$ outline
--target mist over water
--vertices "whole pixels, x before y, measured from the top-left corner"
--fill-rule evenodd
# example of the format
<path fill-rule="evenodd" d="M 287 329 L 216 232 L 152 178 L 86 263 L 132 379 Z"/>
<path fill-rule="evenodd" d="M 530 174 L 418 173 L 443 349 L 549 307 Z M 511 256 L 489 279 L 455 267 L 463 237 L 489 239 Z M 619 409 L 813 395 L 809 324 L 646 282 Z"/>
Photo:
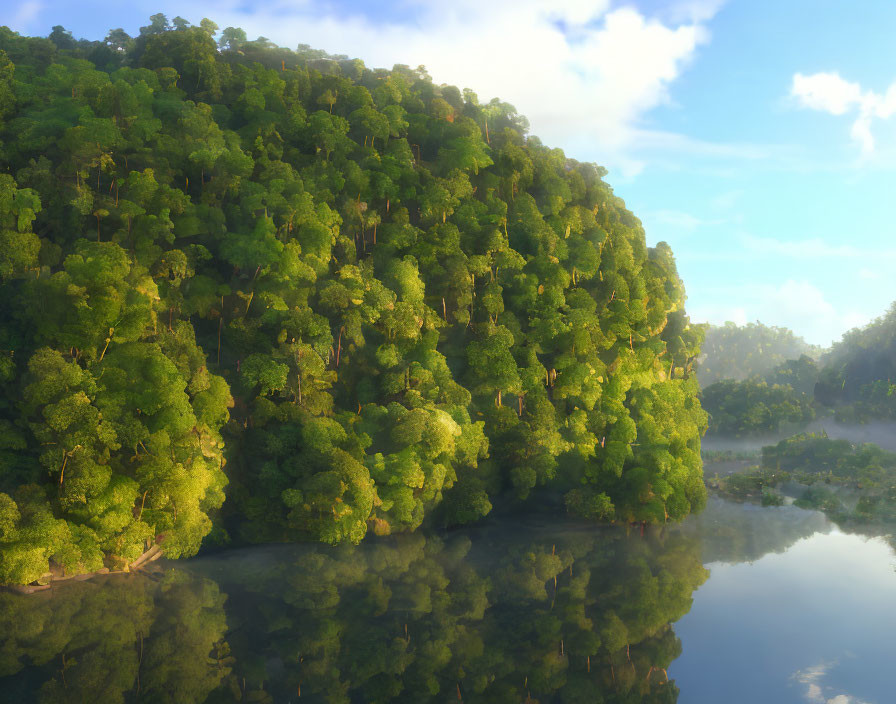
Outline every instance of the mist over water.
<path fill-rule="evenodd" d="M 896 423 L 879 421 L 864 424 L 848 425 L 839 423 L 831 418 L 815 419 L 809 425 L 782 429 L 779 433 L 739 438 L 709 434 L 702 439 L 702 450 L 711 451 L 749 452 L 761 450 L 762 447 L 774 444 L 797 433 L 818 433 L 825 432 L 831 439 L 845 439 L 855 444 L 866 443 L 874 443 L 887 450 L 896 452 Z"/>
<path fill-rule="evenodd" d="M 818 419 L 809 425 L 806 432 L 826 432 L 828 436 L 834 439 L 845 439 L 855 443 L 874 443 L 887 450 L 896 452 L 896 424 L 891 422 L 877 421 L 859 425 L 843 425 L 831 419 Z"/>

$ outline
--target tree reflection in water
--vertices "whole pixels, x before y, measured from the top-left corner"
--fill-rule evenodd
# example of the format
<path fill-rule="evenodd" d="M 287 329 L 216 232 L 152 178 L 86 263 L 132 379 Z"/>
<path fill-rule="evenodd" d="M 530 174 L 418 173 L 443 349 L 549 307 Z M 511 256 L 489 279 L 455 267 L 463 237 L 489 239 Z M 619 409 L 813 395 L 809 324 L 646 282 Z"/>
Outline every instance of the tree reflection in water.
<path fill-rule="evenodd" d="M 665 672 L 681 650 L 671 625 L 690 609 L 692 592 L 706 579 L 697 540 L 680 532 L 601 530 L 566 524 L 561 528 L 490 528 L 444 537 L 396 536 L 355 547 L 287 546 L 241 550 L 182 563 L 155 579 L 136 576 L 60 585 L 37 595 L 0 594 L 0 698 L 10 701 L 70 702 L 573 702 L 676 702 L 678 691 Z"/>

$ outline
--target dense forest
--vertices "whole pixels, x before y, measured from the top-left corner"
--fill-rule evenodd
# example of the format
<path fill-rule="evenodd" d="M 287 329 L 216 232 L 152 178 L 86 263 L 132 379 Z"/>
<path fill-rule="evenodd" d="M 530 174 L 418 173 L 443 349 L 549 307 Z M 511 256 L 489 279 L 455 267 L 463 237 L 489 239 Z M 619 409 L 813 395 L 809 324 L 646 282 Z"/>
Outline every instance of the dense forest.
<path fill-rule="evenodd" d="M 741 326 L 728 322 L 720 326 L 708 326 L 698 362 L 700 384 L 705 387 L 722 380 L 744 381 L 752 377 L 764 377 L 789 360 L 796 360 L 803 356 L 818 360 L 822 350 L 808 343 L 789 329 L 775 326 L 767 326 L 757 321 Z"/>
<path fill-rule="evenodd" d="M 804 425 L 816 417 L 815 405 L 811 395 L 794 389 L 790 384 L 769 383 L 762 379 L 750 379 L 742 381 L 725 380 L 714 383 L 702 391 L 701 398 L 704 407 L 710 415 L 710 426 L 709 431 L 713 434 L 737 437 L 775 433 L 788 425 L 796 427 Z"/>
<path fill-rule="evenodd" d="M 822 350 L 809 344 L 788 329 L 753 323 L 741 327 L 729 322 L 722 326 L 708 326 L 701 355 L 698 359 L 699 377 L 702 388 L 701 401 L 710 418 L 708 433 L 736 437 L 774 433 L 784 428 L 804 425 L 816 417 L 817 411 L 814 395 L 819 373 L 817 359 Z"/>
<path fill-rule="evenodd" d="M 114 29 L 103 41 L 76 40 L 60 26 L 46 38 L 25 37 L 0 27 L 0 411 L 0 582 L 20 583 L 126 565 L 155 545 L 170 557 L 194 555 L 205 539 L 219 543 L 298 539 L 358 543 L 368 532 L 383 534 L 474 521 L 499 506 L 521 502 L 604 521 L 662 522 L 681 518 L 704 504 L 699 441 L 706 426 L 693 369 L 704 330 L 689 323 L 672 252 L 664 242 L 648 249 L 641 225 L 603 180 L 603 168 L 575 161 L 528 134 L 526 119 L 498 99 L 482 104 L 473 92 L 434 84 L 423 68 L 376 69 L 302 45 L 294 52 L 204 19 L 199 26 L 156 14 L 136 38 Z"/>
<path fill-rule="evenodd" d="M 738 437 L 775 433 L 787 427 L 797 428 L 818 417 L 830 416 L 840 422 L 854 424 L 878 420 L 891 421 L 896 417 L 896 386 L 892 381 L 896 373 L 896 314 L 895 305 L 884 315 L 867 325 L 847 332 L 840 341 L 822 353 L 817 349 L 810 349 L 789 330 L 756 324 L 740 328 L 730 323 L 720 328 L 710 326 L 706 333 L 705 352 L 699 373 L 702 385 L 701 402 L 710 417 L 708 433 Z M 785 354 L 795 355 L 782 359 Z"/>
<path fill-rule="evenodd" d="M 852 330 L 844 335 L 841 341 L 833 346 L 823 357 L 824 367 L 815 394 L 821 403 L 834 409 L 837 417 L 845 421 L 861 422 L 871 419 L 896 419 L 896 386 L 893 382 L 896 377 L 896 303 L 885 314 L 865 327 Z"/>

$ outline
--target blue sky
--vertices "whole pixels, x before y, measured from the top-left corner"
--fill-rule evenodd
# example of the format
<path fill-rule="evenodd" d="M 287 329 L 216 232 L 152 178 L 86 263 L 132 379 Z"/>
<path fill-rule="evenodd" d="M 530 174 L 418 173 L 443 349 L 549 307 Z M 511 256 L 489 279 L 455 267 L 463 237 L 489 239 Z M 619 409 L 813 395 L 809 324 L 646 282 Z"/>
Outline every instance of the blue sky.
<path fill-rule="evenodd" d="M 514 104 L 531 119 L 532 133 L 578 160 L 599 162 L 610 170 L 608 180 L 644 224 L 650 244 L 666 239 L 674 249 L 688 293 L 688 308 L 695 320 L 748 322 L 754 320 L 789 327 L 812 342 L 827 345 L 848 329 L 880 316 L 896 297 L 896 64 L 891 46 L 896 22 L 896 3 L 881 0 L 846 3 L 823 0 L 652 0 L 625 4 L 610 0 L 454 0 L 450 3 L 413 0 L 383 2 L 288 0 L 199 2 L 195 0 L 113 3 L 94 1 L 29 0 L 0 8 L 0 22 L 26 34 L 45 35 L 58 23 L 80 37 L 101 39 L 110 28 L 121 27 L 134 35 L 155 11 L 197 22 L 206 15 L 223 27 L 233 25 L 291 48 L 301 43 L 363 59 L 369 66 L 425 65 L 436 81 L 472 88 L 485 100 L 496 96 Z"/>

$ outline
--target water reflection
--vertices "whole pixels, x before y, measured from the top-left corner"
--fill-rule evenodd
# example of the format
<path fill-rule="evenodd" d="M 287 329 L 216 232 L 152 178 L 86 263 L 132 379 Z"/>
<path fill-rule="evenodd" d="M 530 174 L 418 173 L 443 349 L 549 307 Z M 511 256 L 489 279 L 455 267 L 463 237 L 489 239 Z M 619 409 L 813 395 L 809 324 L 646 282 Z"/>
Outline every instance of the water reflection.
<path fill-rule="evenodd" d="M 692 592 L 707 578 L 696 539 L 677 531 L 637 534 L 564 524 L 560 527 L 490 528 L 444 538 L 402 535 L 354 548 L 329 549 L 316 546 L 280 546 L 239 551 L 178 564 L 157 578 L 129 577 L 60 585 L 49 592 L 27 596 L 0 593 L 0 697 L 5 701 L 77 702 L 571 702 L 676 702 L 679 691 L 665 673 L 682 648 L 670 625 L 690 609 Z"/>
<path fill-rule="evenodd" d="M 218 686 L 227 672 L 226 664 L 213 659 L 227 631 L 224 607 L 225 597 L 213 581 L 184 573 L 170 572 L 160 579 L 109 577 L 102 580 L 64 584 L 57 589 L 28 596 L 0 593 L 0 699 L 11 702 L 82 702 L 111 703 L 130 701 L 163 702 L 201 702 Z"/>
<path fill-rule="evenodd" d="M 845 534 L 835 529 L 825 534 L 818 533 L 796 542 L 784 554 L 769 554 L 750 564 L 711 564 L 712 578 L 696 592 L 694 607 L 674 626 L 683 644 L 683 655 L 669 668 L 681 689 L 680 704 L 722 702 L 733 704 L 780 703 L 886 704 L 893 701 L 891 677 L 896 614 L 892 607 L 896 594 L 893 551 L 884 539 Z"/>
<path fill-rule="evenodd" d="M 0 702 L 344 702 L 401 702 L 671 704 L 690 702 L 802 701 L 811 694 L 883 702 L 896 615 L 889 607 L 896 595 L 893 553 L 886 541 L 841 534 L 820 514 L 790 506 L 766 508 L 711 499 L 704 513 L 675 528 L 645 532 L 598 528 L 562 521 L 546 525 L 492 525 L 446 536 L 391 536 L 354 548 L 284 545 L 239 550 L 168 565 L 154 575 L 114 576 L 64 584 L 31 596 L 0 592 Z"/>
<path fill-rule="evenodd" d="M 682 531 L 699 539 L 703 564 L 720 562 L 729 563 L 753 562 L 770 553 L 783 553 L 799 540 L 817 534 L 830 533 L 834 526 L 821 512 L 804 510 L 791 505 L 770 507 L 764 507 L 749 503 L 738 504 L 715 497 L 710 497 L 702 514 L 689 517 L 682 527 Z"/>

